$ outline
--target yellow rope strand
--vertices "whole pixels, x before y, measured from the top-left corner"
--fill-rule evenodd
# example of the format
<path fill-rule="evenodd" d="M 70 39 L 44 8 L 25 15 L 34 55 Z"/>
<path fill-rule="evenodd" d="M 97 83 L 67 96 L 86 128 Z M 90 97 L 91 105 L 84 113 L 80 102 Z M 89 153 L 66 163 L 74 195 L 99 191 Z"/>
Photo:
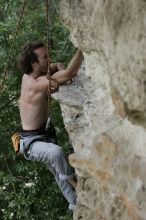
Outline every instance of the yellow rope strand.
<path fill-rule="evenodd" d="M 49 55 L 49 13 L 48 15 L 49 11 L 49 7 L 48 0 L 46 0 L 46 36 L 47 52 L 48 57 Z M 51 77 L 50 68 L 48 64 L 47 77 L 49 81 L 48 92 L 48 107 L 49 115 L 51 118 L 51 106 L 52 108 L 51 103 Z"/>

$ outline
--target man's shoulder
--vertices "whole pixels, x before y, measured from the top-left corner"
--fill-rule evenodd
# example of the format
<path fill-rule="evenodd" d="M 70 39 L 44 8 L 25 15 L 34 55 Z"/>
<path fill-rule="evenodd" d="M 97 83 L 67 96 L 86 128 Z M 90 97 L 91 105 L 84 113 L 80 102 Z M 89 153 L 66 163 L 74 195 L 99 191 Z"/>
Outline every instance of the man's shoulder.
<path fill-rule="evenodd" d="M 22 85 L 28 85 L 33 83 L 36 81 L 33 79 L 34 78 L 26 74 L 24 74 L 22 78 Z"/>
<path fill-rule="evenodd" d="M 38 83 L 39 81 L 43 81 L 47 79 L 47 77 L 46 76 L 42 76 L 34 77 L 30 75 L 25 74 L 22 79 L 22 83 L 26 83 L 29 84 L 34 83 Z"/>
<path fill-rule="evenodd" d="M 30 90 L 34 92 L 46 91 L 48 86 L 48 81 L 46 75 L 45 76 L 41 76 L 34 78 L 36 77 L 31 76 L 27 77 L 27 76 L 23 78 L 22 83 L 22 89 L 26 90 L 24 89 L 26 89 L 30 91 Z"/>

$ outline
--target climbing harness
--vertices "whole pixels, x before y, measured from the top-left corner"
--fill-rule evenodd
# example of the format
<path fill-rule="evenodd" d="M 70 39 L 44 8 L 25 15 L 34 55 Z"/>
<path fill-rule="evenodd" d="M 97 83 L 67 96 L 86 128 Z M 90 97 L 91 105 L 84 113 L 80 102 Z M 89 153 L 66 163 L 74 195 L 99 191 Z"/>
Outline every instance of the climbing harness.
<path fill-rule="evenodd" d="M 19 154 L 20 148 L 20 131 L 18 130 L 14 132 L 11 137 L 12 142 L 14 150 L 16 154 Z"/>

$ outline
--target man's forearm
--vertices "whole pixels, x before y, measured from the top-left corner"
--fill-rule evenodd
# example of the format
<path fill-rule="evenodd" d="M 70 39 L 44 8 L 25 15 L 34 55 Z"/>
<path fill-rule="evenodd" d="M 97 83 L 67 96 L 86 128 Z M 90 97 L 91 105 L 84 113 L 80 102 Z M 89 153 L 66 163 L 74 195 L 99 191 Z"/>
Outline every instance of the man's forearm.
<path fill-rule="evenodd" d="M 76 53 L 69 63 L 66 69 L 71 78 L 75 76 L 76 75 L 79 68 L 82 62 L 83 58 L 82 52 L 78 49 L 76 52 Z"/>
<path fill-rule="evenodd" d="M 52 75 L 52 79 L 53 79 L 57 80 L 59 84 L 62 84 L 69 81 L 70 80 L 74 77 L 75 77 L 80 66 L 83 59 L 83 56 L 81 51 L 79 50 L 78 49 L 76 53 L 69 63 L 66 69 L 65 69 L 58 71 Z"/>

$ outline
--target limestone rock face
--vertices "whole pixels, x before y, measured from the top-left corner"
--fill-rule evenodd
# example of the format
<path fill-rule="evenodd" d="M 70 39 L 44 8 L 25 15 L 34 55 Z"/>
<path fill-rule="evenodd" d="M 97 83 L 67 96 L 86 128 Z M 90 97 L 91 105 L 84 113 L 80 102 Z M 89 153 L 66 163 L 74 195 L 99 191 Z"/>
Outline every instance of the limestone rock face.
<path fill-rule="evenodd" d="M 64 0 L 60 0 L 61 16 L 64 23 L 71 33 L 71 39 L 75 46 L 81 48 L 84 56 L 84 61 L 77 76 L 71 84 L 61 87 L 59 92 L 53 95 L 60 102 L 66 130 L 68 131 L 75 153 L 70 156 L 70 162 L 75 169 L 78 176 L 78 183 L 77 192 L 78 196 L 76 209 L 74 213 L 74 220 L 142 220 L 146 219 L 146 0 L 140 0 Z"/>

